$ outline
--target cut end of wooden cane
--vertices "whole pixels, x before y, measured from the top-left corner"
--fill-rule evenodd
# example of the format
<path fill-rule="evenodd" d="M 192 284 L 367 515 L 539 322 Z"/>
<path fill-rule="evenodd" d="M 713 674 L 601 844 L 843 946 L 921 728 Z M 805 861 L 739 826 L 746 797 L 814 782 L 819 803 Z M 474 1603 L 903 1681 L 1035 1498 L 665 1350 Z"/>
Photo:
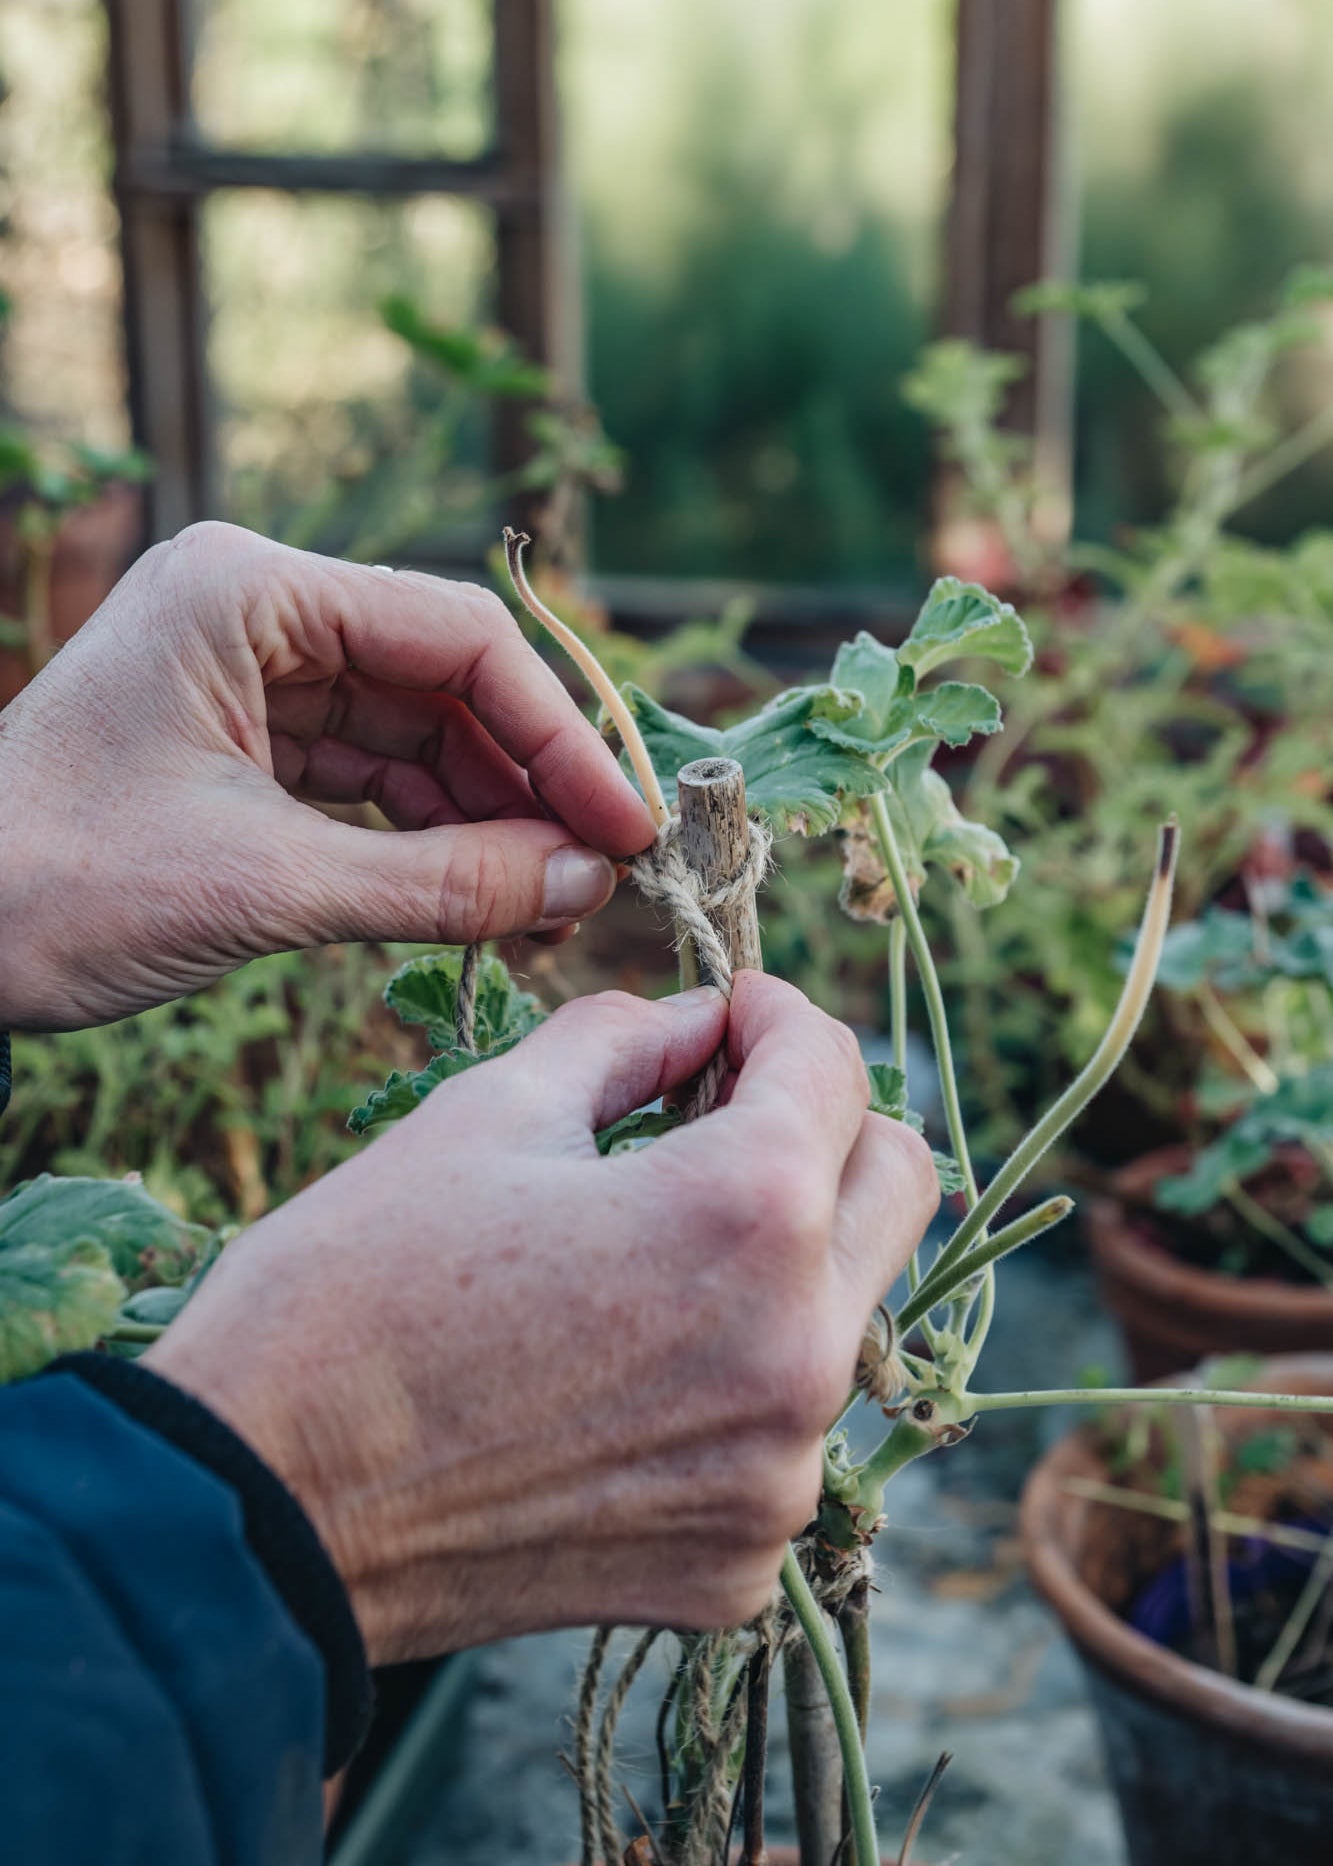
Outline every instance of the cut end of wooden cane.
<path fill-rule="evenodd" d="M 739 762 L 731 758 L 718 756 L 697 759 L 680 768 L 677 781 L 696 786 L 733 782 L 743 777 L 743 769 Z"/>

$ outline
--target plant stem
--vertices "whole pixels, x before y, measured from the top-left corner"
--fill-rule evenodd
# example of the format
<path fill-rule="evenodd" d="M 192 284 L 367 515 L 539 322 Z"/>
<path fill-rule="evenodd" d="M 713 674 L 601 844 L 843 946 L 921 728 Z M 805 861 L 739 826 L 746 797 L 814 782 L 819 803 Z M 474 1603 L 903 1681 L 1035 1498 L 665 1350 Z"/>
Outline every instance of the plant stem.
<path fill-rule="evenodd" d="M 821 1609 L 815 1599 L 793 1549 L 789 1546 L 783 1559 L 781 1577 L 783 1587 L 812 1652 L 827 1691 L 838 1736 L 851 1821 L 855 1866 L 880 1866 L 873 1804 L 852 1697 Z"/>
<path fill-rule="evenodd" d="M 107 1331 L 106 1339 L 133 1342 L 153 1343 L 165 1332 L 165 1325 L 142 1323 L 129 1320 L 121 1320 L 111 1329 Z"/>
<path fill-rule="evenodd" d="M 1101 316 L 1097 320 L 1106 336 L 1118 349 L 1171 414 L 1180 419 L 1194 419 L 1200 415 L 1199 407 L 1183 382 L 1148 338 L 1124 312 L 1118 311 Z"/>
<path fill-rule="evenodd" d="M 1300 1236 L 1252 1197 L 1238 1182 L 1233 1181 L 1224 1190 L 1223 1197 L 1242 1218 L 1263 1236 L 1285 1252 L 1315 1280 L 1333 1288 L 1333 1266 L 1323 1260 L 1314 1249 L 1304 1243 Z"/>
<path fill-rule="evenodd" d="M 895 1325 L 900 1335 L 918 1321 L 926 1311 L 947 1299 L 957 1288 L 980 1270 L 1040 1235 L 1065 1218 L 1073 1208 L 1073 1199 L 1056 1194 L 979 1244 L 964 1257 L 950 1265 L 937 1264 L 909 1298 L 895 1318 Z"/>
<path fill-rule="evenodd" d="M 1235 489 L 1228 515 L 1240 509 L 1299 467 L 1333 440 L 1333 404 L 1321 410 L 1301 427 L 1289 435 L 1240 477 Z"/>
<path fill-rule="evenodd" d="M 764 1796 L 772 1648 L 764 1641 L 750 1659 L 747 1682 L 747 1720 L 742 1783 L 743 1813 L 743 1842 L 741 1866 L 766 1866 Z"/>
<path fill-rule="evenodd" d="M 946 1124 L 952 1151 L 963 1174 L 969 1206 L 976 1202 L 978 1194 L 968 1149 L 942 990 L 884 797 L 881 792 L 871 799 L 879 847 L 891 880 L 924 995 L 941 1088 Z"/>
<path fill-rule="evenodd" d="M 1272 1094 L 1279 1087 L 1279 1078 L 1267 1061 L 1256 1051 L 1228 1013 L 1212 987 L 1205 982 L 1197 988 L 1197 1001 L 1206 1022 L 1213 1033 L 1228 1051 L 1252 1085 L 1263 1094 Z"/>
<path fill-rule="evenodd" d="M 1179 1523 L 1188 1520 L 1188 1506 L 1181 1501 L 1087 1479 L 1072 1477 L 1063 1481 L 1062 1488 L 1072 1495 Z M 1215 1527 L 1223 1534 L 1234 1537 L 1264 1539 L 1278 1546 L 1319 1555 L 1327 1545 L 1326 1537 L 1278 1523 L 1218 1509 L 1213 1516 Z"/>
<path fill-rule="evenodd" d="M 1286 1394 L 1204 1388 L 1146 1388 L 1082 1388 L 985 1394 L 969 1393 L 965 1399 L 974 1413 L 1053 1405 L 1188 1404 L 1333 1415 L 1333 1395 Z"/>
<path fill-rule="evenodd" d="M 905 921 L 900 913 L 891 921 L 889 929 L 889 970 L 891 1025 L 894 1063 L 901 1073 L 905 1090 L 907 1085 L 907 1003 L 906 970 L 907 938 Z"/>
<path fill-rule="evenodd" d="M 1037 1162 L 1097 1094 L 1114 1071 L 1137 1028 L 1150 994 L 1169 920 L 1178 835 L 1175 819 L 1171 818 L 1160 833 L 1155 872 L 1129 973 L 1112 1019 L 1089 1063 L 1009 1156 L 977 1203 L 970 1209 L 936 1260 L 931 1275 L 957 1264 Z"/>
<path fill-rule="evenodd" d="M 951 1752 L 945 1751 L 940 1755 L 918 1797 L 907 1826 L 896 1866 L 911 1866 L 911 1854 L 936 1790 L 953 1757 Z"/>
<path fill-rule="evenodd" d="M 669 812 L 650 758 L 632 712 L 591 649 L 537 597 L 528 581 L 522 559 L 523 549 L 530 541 L 526 534 L 505 527 L 504 538 L 507 562 L 516 592 L 525 608 L 562 646 L 587 679 L 612 720 L 626 750 L 653 818 L 660 830 L 669 819 Z"/>
<path fill-rule="evenodd" d="M 1325 1541 L 1287 1620 L 1273 1646 L 1256 1673 L 1254 1683 L 1256 1689 L 1267 1691 L 1275 1689 L 1325 1589 L 1333 1575 L 1333 1533 Z"/>

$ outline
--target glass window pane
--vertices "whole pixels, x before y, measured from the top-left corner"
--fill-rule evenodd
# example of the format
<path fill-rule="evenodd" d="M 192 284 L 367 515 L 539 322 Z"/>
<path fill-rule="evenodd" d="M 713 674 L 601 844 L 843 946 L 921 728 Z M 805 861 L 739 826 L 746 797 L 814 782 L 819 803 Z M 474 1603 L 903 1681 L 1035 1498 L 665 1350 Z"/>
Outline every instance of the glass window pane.
<path fill-rule="evenodd" d="M 476 496 L 487 447 L 472 404 L 463 407 L 441 372 L 422 363 L 386 325 L 381 307 L 394 294 L 406 295 L 433 324 L 456 325 L 484 320 L 491 289 L 494 238 L 487 214 L 470 204 L 435 196 L 386 203 L 353 197 L 297 197 L 266 191 L 223 191 L 207 199 L 202 216 L 205 287 L 209 307 L 208 366 L 217 412 L 216 444 L 221 509 L 227 516 L 296 542 L 374 559 L 400 556 L 409 542 L 427 547 L 482 523 Z"/>
<path fill-rule="evenodd" d="M 1068 117 L 1080 190 L 1082 276 L 1140 280 L 1149 288 L 1141 325 L 1179 371 L 1231 325 L 1273 309 L 1285 274 L 1302 261 L 1326 262 L 1333 247 L 1333 144 L 1328 130 L 1333 81 L 1333 12 L 1320 0 L 1172 0 L 1079 0 L 1069 11 Z M 1116 526 L 1154 520 L 1166 505 L 1171 471 L 1157 402 L 1098 333 L 1083 330 L 1078 341 L 1078 519 L 1080 536 L 1107 537 Z M 1273 541 L 1325 522 L 1333 505 L 1333 466 L 1327 455 L 1242 514 L 1241 527 Z M 1333 398 L 1333 373 L 1326 350 L 1322 359 L 1303 355 L 1279 374 L 1279 419 L 1293 424 Z"/>
<path fill-rule="evenodd" d="M 324 153 L 366 149 L 467 160 L 482 153 L 492 141 L 490 10 L 488 0 L 263 0 L 190 0 L 196 34 L 193 104 L 198 129 L 210 141 L 233 148 Z"/>
<path fill-rule="evenodd" d="M 929 331 L 949 164 L 950 10 L 907 0 L 760 0 L 721 8 L 711 0 L 569 0 L 562 12 L 564 126 L 582 224 L 590 390 L 610 434 L 630 455 L 626 492 L 599 507 L 594 530 L 594 565 L 605 572 L 730 576 L 802 583 L 915 580 L 928 459 L 922 427 L 901 401 L 900 381 Z"/>
<path fill-rule="evenodd" d="M 40 434 L 117 449 L 129 440 L 121 326 L 121 274 L 116 215 L 108 187 L 111 159 L 104 99 L 105 17 L 99 0 L 67 0 L 59 8 L 33 0 L 21 0 L 5 7 L 0 137 L 0 285 L 12 304 L 3 339 L 3 398 L 6 410 Z"/>

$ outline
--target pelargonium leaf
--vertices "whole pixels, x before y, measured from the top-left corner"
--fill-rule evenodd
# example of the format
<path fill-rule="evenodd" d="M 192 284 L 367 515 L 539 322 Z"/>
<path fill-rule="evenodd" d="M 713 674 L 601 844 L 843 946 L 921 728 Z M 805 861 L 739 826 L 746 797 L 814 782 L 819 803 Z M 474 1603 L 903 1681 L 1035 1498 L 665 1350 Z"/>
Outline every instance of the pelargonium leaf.
<path fill-rule="evenodd" d="M 885 788 L 887 780 L 864 755 L 826 742 L 807 728 L 817 705 L 822 717 L 853 716 L 859 708 L 859 698 L 827 685 L 787 690 L 744 721 L 725 729 L 701 726 L 660 706 L 640 689 L 629 684 L 623 690 L 637 720 L 654 767 L 669 798 L 674 794 L 676 775 L 682 765 L 705 756 L 737 759 L 745 772 L 747 804 L 767 818 L 778 833 L 819 834 L 835 826 L 845 798 L 868 795 Z"/>
<path fill-rule="evenodd" d="M 914 670 L 918 682 L 942 662 L 963 657 L 978 657 L 991 660 L 1011 674 L 1024 674 L 1032 662 L 1032 646 L 1026 627 L 1014 608 L 977 584 L 965 583 L 954 577 L 944 577 L 935 582 L 908 637 L 897 651 L 898 661 Z"/>
<path fill-rule="evenodd" d="M 108 1250 L 90 1238 L 77 1236 L 51 1244 L 7 1242 L 0 1250 L 0 1383 L 28 1377 L 60 1354 L 90 1348 L 114 1326 L 126 1289 L 112 1266 Z"/>
<path fill-rule="evenodd" d="M 0 1203 L 0 1252 L 14 1243 L 51 1250 L 78 1236 L 93 1240 L 105 1253 L 114 1271 L 129 1290 L 183 1283 L 204 1260 L 212 1235 L 206 1228 L 190 1224 L 150 1195 L 139 1181 L 125 1178 L 59 1177 L 44 1173 L 15 1187 Z"/>
<path fill-rule="evenodd" d="M 393 975 L 384 991 L 385 1002 L 408 1024 L 424 1025 L 433 1048 L 451 1050 L 456 1042 L 456 1002 L 464 955 L 463 948 L 448 948 L 409 960 Z M 492 955 L 482 955 L 478 968 L 474 1041 L 479 1052 L 488 1052 L 525 1034 L 544 1020 L 546 1013 L 536 997 L 516 987 L 503 961 Z"/>
<path fill-rule="evenodd" d="M 452 1047 L 436 1054 L 422 1070 L 412 1072 L 392 1071 L 382 1089 L 375 1090 L 348 1116 L 348 1126 L 353 1133 L 363 1135 L 401 1119 L 412 1112 L 428 1094 L 442 1083 L 512 1049 L 521 1038 L 517 1035 L 491 1043 L 485 1051 L 467 1052 Z"/>
<path fill-rule="evenodd" d="M 595 1138 L 598 1152 L 605 1156 L 633 1149 L 638 1142 L 652 1140 L 680 1125 L 683 1117 L 680 1111 L 674 1108 L 639 1110 L 623 1117 L 597 1133 Z"/>

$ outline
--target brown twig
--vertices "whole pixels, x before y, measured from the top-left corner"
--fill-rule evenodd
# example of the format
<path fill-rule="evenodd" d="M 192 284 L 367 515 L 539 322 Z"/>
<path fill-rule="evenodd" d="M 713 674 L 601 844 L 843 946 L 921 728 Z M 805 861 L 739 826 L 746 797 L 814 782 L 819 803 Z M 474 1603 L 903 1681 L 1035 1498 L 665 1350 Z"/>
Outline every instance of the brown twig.
<path fill-rule="evenodd" d="M 897 1861 L 897 1866 L 911 1866 L 911 1855 L 934 1795 L 947 1768 L 953 1759 L 951 1752 L 943 1751 L 940 1755 L 920 1793 L 909 1820 Z"/>
<path fill-rule="evenodd" d="M 767 1866 L 768 1857 L 765 1844 L 764 1796 L 772 1648 L 763 1639 L 749 1662 L 746 1736 L 742 1783 L 744 1815 L 742 1866 Z"/>

